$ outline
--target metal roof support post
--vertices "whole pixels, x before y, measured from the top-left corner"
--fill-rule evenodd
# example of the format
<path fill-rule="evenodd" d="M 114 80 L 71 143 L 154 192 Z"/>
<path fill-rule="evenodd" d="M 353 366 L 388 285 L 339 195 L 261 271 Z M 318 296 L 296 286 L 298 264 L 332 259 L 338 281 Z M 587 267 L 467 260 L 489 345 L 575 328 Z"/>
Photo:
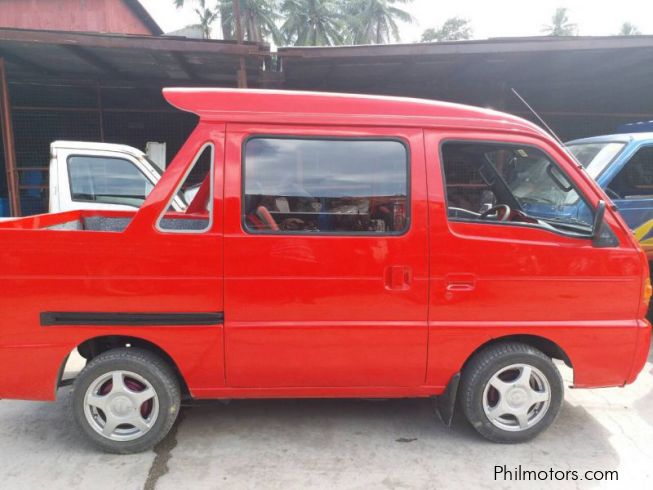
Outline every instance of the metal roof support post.
<path fill-rule="evenodd" d="M 240 5 L 240 0 L 232 0 L 233 8 L 233 14 L 236 31 L 237 41 L 239 45 L 242 45 L 243 41 L 242 22 L 241 18 Z M 247 88 L 247 76 L 245 59 L 242 54 L 239 58 L 240 66 L 238 72 L 238 88 Z"/>
<path fill-rule="evenodd" d="M 7 182 L 11 215 L 15 217 L 21 216 L 20 196 L 19 191 L 17 166 L 16 161 L 14 138 L 10 100 L 4 59 L 0 57 L 0 125 L 2 129 L 2 136 L 4 152 L 4 156 L 7 178 Z"/>
<path fill-rule="evenodd" d="M 101 91 L 102 89 L 99 82 L 96 85 L 96 91 L 98 111 L 99 123 L 100 141 L 105 142 L 104 120 L 103 113 L 102 95 Z"/>

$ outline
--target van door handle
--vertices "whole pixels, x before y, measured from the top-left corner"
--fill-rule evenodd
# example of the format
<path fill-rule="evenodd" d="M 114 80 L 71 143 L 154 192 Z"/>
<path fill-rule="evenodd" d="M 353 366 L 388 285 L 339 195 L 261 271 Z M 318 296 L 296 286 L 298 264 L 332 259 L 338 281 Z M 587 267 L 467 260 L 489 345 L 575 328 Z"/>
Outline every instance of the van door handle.
<path fill-rule="evenodd" d="M 475 275 L 471 274 L 450 274 L 446 276 L 446 290 L 452 292 L 466 292 L 475 290 L 476 279 Z"/>
<path fill-rule="evenodd" d="M 387 266 L 384 275 L 386 289 L 393 290 L 405 290 L 410 289 L 410 285 L 412 280 L 412 269 L 407 266 Z"/>

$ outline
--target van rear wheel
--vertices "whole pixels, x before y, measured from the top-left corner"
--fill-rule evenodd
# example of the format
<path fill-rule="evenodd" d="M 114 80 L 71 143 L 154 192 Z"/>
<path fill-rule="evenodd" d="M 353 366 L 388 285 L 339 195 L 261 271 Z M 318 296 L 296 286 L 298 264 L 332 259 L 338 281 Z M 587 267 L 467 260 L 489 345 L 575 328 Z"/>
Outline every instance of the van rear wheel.
<path fill-rule="evenodd" d="M 144 350 L 133 348 L 123 348 L 108 351 L 94 358 L 81 372 L 75 382 L 72 400 L 72 412 L 77 425 L 85 436 L 98 447 L 108 452 L 123 454 L 141 452 L 152 448 L 168 434 L 177 417 L 180 404 L 180 393 L 179 384 L 172 369 L 156 355 Z"/>
<path fill-rule="evenodd" d="M 463 410 L 468 420 L 477 431 L 486 438 L 495 442 L 506 443 L 524 442 L 533 438 L 549 426 L 555 419 L 561 407 L 564 391 L 561 375 L 551 360 L 540 351 L 526 344 L 514 342 L 492 345 L 476 354 L 464 369 L 460 389 L 460 398 Z"/>

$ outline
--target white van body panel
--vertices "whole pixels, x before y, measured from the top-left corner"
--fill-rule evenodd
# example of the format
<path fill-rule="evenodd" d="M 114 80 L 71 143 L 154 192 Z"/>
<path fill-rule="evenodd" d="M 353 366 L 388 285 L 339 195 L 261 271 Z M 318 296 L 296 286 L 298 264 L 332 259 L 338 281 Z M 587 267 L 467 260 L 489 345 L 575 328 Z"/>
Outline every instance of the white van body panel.
<path fill-rule="evenodd" d="M 139 206 L 124 204 L 95 202 L 91 200 L 79 200 L 73 199 L 68 166 L 68 159 L 72 156 L 85 156 L 109 158 L 116 158 L 128 161 L 135 166 L 143 177 L 144 185 L 151 190 L 160 179 L 160 172 L 156 170 L 143 152 L 135 148 L 125 145 L 102 143 L 71 141 L 56 141 L 51 144 L 51 158 L 49 170 L 49 213 L 73 210 L 91 209 L 134 210 Z M 173 201 L 173 206 L 176 211 L 184 210 L 185 205 L 177 195 Z"/>

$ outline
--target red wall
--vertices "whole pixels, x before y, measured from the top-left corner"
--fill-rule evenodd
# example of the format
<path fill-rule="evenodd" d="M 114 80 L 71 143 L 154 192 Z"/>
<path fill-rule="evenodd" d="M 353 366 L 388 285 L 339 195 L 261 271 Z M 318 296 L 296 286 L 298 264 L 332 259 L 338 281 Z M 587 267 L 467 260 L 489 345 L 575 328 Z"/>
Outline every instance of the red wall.
<path fill-rule="evenodd" d="M 153 34 L 148 28 L 132 11 L 122 0 L 0 0 L 0 27 L 53 30 L 102 32 L 128 34 Z"/>

